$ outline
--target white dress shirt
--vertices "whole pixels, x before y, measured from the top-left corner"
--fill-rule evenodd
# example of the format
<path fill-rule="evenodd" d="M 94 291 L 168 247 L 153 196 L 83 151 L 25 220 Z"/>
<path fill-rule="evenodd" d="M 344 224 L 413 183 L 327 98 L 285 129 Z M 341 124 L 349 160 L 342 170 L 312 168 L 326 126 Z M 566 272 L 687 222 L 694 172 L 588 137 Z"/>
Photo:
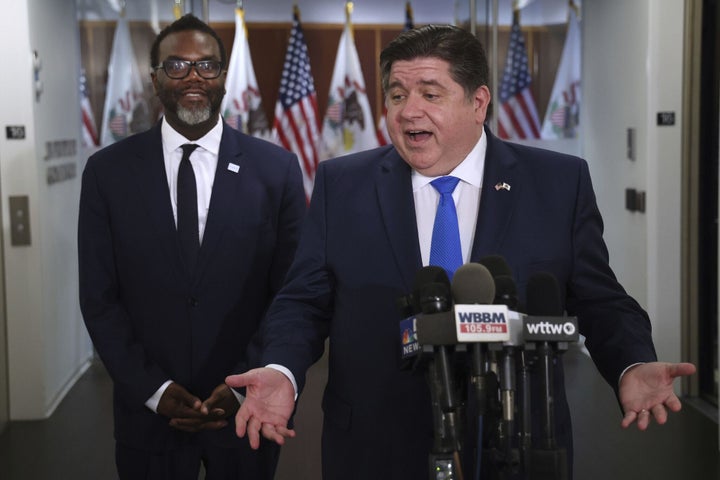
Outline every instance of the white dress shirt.
<path fill-rule="evenodd" d="M 484 133 L 468 155 L 449 175 L 454 176 L 460 179 L 453 193 L 453 200 L 455 201 L 460 232 L 461 247 L 463 255 L 463 263 L 467 263 L 470 258 L 478 214 L 487 145 L 486 135 Z M 419 241 L 423 265 L 427 266 L 429 262 L 433 226 L 440 195 L 430 183 L 434 179 L 439 177 L 427 177 L 413 170 L 412 177 L 413 192 Z M 272 364 L 266 366 L 281 371 L 290 380 L 294 387 L 297 399 L 298 391 L 297 384 L 293 374 L 284 366 Z"/>
<path fill-rule="evenodd" d="M 468 155 L 449 175 L 461 179 L 452 194 L 455 204 L 458 218 L 463 264 L 469 261 L 472 248 L 477 220 L 484 169 L 484 163 L 487 146 L 487 139 L 484 133 Z M 412 182 L 419 242 L 423 266 L 429 265 L 432 235 L 436 209 L 440 199 L 440 195 L 430 182 L 439 177 L 427 177 L 413 170 L 412 175 Z"/>
<path fill-rule="evenodd" d="M 206 135 L 195 141 L 188 140 L 169 125 L 165 117 L 162 118 L 161 131 L 164 161 L 170 195 L 170 199 L 176 226 L 177 226 L 177 175 L 183 152 L 181 146 L 188 143 L 193 143 L 199 145 L 191 154 L 189 159 L 193 168 L 196 181 L 198 208 L 198 225 L 200 243 L 202 240 L 208 214 L 213 184 L 218 161 L 218 157 L 223 128 L 223 123 L 218 116 L 218 122 Z M 148 408 L 157 413 L 157 409 L 161 396 L 172 382 L 170 379 L 164 382 L 161 386 L 145 403 Z M 242 397 L 233 390 L 239 401 Z"/>
<path fill-rule="evenodd" d="M 182 145 L 190 143 L 200 145 L 190 154 L 190 161 L 192 165 L 197 185 L 198 217 L 199 237 L 201 243 L 202 241 L 210 203 L 213 183 L 217 166 L 220 143 L 223 127 L 223 122 L 219 121 L 206 135 L 195 141 L 188 140 L 172 128 L 163 116 L 161 128 L 164 160 L 174 218 L 177 226 L 177 175 L 182 155 Z"/>

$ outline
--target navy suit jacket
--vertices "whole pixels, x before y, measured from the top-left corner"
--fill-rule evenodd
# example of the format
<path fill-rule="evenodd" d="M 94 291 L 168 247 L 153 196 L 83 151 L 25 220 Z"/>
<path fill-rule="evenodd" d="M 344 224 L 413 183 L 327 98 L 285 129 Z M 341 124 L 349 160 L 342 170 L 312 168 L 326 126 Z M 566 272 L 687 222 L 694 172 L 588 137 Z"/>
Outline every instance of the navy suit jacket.
<path fill-rule="evenodd" d="M 163 157 L 160 122 L 153 128 L 104 148 L 89 158 L 83 174 L 79 216 L 80 299 L 83 316 L 93 342 L 114 383 L 115 439 L 133 447 L 150 450 L 164 450 L 186 442 L 188 434 L 168 427 L 168 419 L 150 411 L 144 404 L 167 379 L 175 381 L 202 400 L 208 398 L 214 388 L 223 383 L 226 375 L 246 371 L 248 347 L 264 313 L 282 284 L 295 251 L 306 203 L 297 156 L 272 144 L 247 136 L 224 124 L 206 226 L 195 270 L 186 272 L 180 254 Z M 233 420 L 228 428 L 204 434 L 212 443 L 237 446 L 248 441 L 235 437 Z"/>
<path fill-rule="evenodd" d="M 278 363 L 290 368 L 302 389 L 306 369 L 321 356 L 325 338 L 329 335 L 329 377 L 323 400 L 323 469 L 326 479 L 427 479 L 427 462 L 433 431 L 429 394 L 424 373 L 400 370 L 399 310 L 395 300 L 412 291 L 415 274 L 422 267 L 411 181 L 411 170 L 392 145 L 321 163 L 317 174 L 311 205 L 293 266 L 263 325 L 263 363 Z M 485 130 L 488 137 L 483 184 L 471 261 L 487 255 L 502 255 L 510 265 L 522 298 L 528 278 L 533 272 L 544 271 L 554 274 L 561 286 L 564 305 L 570 315 L 577 315 L 588 347 L 602 375 L 616 388 L 621 371 L 634 362 L 655 360 L 648 316 L 617 282 L 608 264 L 608 255 L 602 236 L 602 221 L 596 203 L 586 162 L 575 157 L 503 142 Z M 558 441 L 571 449 L 570 421 L 561 372 L 556 377 L 556 413 Z M 510 190 L 493 188 L 501 181 L 511 186 Z"/>

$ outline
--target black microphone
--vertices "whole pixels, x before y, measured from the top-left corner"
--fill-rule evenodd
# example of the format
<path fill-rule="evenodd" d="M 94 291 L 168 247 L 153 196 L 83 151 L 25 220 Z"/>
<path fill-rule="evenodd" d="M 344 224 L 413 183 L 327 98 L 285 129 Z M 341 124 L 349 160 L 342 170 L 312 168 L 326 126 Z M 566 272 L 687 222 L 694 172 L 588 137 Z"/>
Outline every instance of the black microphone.
<path fill-rule="evenodd" d="M 445 270 L 439 267 L 430 266 L 420 269 L 416 274 L 413 286 L 413 292 L 397 299 L 396 304 L 403 319 L 400 322 L 401 360 L 400 366 L 401 370 L 413 370 L 425 364 L 433 355 L 424 352 L 423 346 L 418 342 L 417 314 L 424 313 L 431 314 L 450 311 L 449 281 Z"/>
<path fill-rule="evenodd" d="M 420 345 L 432 345 L 433 357 L 428 366 L 427 378 L 431 393 L 435 426 L 435 431 L 433 455 L 449 455 L 451 459 L 457 456 L 461 449 L 460 434 L 459 405 L 451 357 L 451 343 L 443 344 L 424 343 Z M 427 266 L 418 271 L 415 278 L 413 296 L 418 322 L 431 327 L 446 317 L 452 315 L 452 302 L 450 282 L 444 269 L 436 266 Z M 417 331 L 418 335 L 422 330 L 418 327 Z M 460 464 L 455 467 L 460 470 Z"/>
<path fill-rule="evenodd" d="M 554 372 L 555 348 L 570 341 L 578 341 L 577 318 L 564 316 L 559 285 L 555 277 L 548 272 L 536 272 L 529 277 L 527 285 L 527 316 L 524 323 L 524 337 L 527 342 L 536 342 L 541 374 L 541 391 L 543 398 L 541 444 L 539 449 L 533 450 L 533 471 L 543 472 L 538 478 L 564 479 L 568 477 L 567 455 L 565 450 L 557 448 L 555 437 L 554 412 Z"/>
<path fill-rule="evenodd" d="M 527 285 L 527 311 L 529 316 L 546 317 L 561 316 L 563 312 L 560 300 L 559 286 L 554 276 L 546 272 L 536 272 L 529 277 Z M 548 341 L 540 340 L 537 349 L 540 363 L 542 386 L 542 394 L 544 398 L 542 425 L 542 447 L 546 449 L 555 449 L 554 425 L 553 361 L 554 356 Z M 528 320 L 525 327 L 536 324 L 532 320 Z"/>

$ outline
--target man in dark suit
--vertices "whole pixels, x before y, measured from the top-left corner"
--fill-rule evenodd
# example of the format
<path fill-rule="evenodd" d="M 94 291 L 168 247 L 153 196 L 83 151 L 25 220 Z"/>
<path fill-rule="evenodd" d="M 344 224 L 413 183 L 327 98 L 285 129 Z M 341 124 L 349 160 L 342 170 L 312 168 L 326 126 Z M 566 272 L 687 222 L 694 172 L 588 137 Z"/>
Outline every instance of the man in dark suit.
<path fill-rule="evenodd" d="M 242 397 L 223 382 L 226 375 L 248 370 L 253 336 L 274 295 L 280 289 L 294 254 L 306 205 L 298 159 L 286 150 L 236 131 L 222 121 L 219 111 L 224 92 L 226 53 L 215 31 L 189 14 L 161 31 L 151 49 L 153 87 L 164 108 L 164 118 L 153 128 L 104 148 L 89 159 L 83 175 L 79 222 L 80 301 L 84 319 L 95 347 L 114 382 L 116 460 L 120 479 L 197 479 L 202 462 L 209 479 L 272 479 L 279 448 L 269 441 L 258 453 L 236 437 L 233 418 Z M 189 183 L 179 178 L 178 171 L 189 166 Z M 186 185 L 182 193 L 175 186 Z"/>
<path fill-rule="evenodd" d="M 595 201 L 587 164 L 579 158 L 502 142 L 484 126 L 490 103 L 487 63 L 483 47 L 473 35 L 457 27 L 429 26 L 403 33 L 381 53 L 380 64 L 387 109 L 387 125 L 393 145 L 321 163 L 318 171 L 308 217 L 286 284 L 276 298 L 262 326 L 262 363 L 271 366 L 226 379 L 230 386 L 247 386 L 248 397 L 236 416 L 238 435 L 247 435 L 254 447 L 262 435 L 281 444 L 296 433 L 287 427 L 296 392 L 302 392 L 306 369 L 322 355 L 325 339 L 329 336 L 329 374 L 323 401 L 323 474 L 325 479 L 428 479 L 428 455 L 434 438 L 430 395 L 423 372 L 400 369 L 398 298 L 412 291 L 416 273 L 431 261 L 433 223 L 439 196 L 430 181 L 450 175 L 461 179 L 454 192 L 463 262 L 473 262 L 490 255 L 501 255 L 508 261 L 522 299 L 528 280 L 534 272 L 551 272 L 561 285 L 562 307 L 571 315 L 577 315 L 588 348 L 601 373 L 616 390 L 625 413 L 623 427 L 635 422 L 644 430 L 652 416 L 658 424 L 666 421 L 668 409 L 676 411 L 681 405 L 672 388 L 673 377 L 693 373 L 693 365 L 657 363 L 647 315 L 616 281 L 602 237 L 602 220 Z M 572 443 L 569 411 L 559 368 L 554 388 L 557 443 L 571 454 Z"/>

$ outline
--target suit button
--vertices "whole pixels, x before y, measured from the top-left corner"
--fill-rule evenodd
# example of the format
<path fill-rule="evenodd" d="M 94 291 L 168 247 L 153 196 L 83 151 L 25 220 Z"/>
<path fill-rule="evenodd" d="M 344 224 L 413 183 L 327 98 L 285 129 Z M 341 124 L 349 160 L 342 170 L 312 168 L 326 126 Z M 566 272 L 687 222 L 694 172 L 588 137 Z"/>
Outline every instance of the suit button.
<path fill-rule="evenodd" d="M 191 298 L 188 298 L 188 305 L 192 306 L 193 307 L 197 307 L 199 303 L 197 299 L 193 297 L 189 297 Z"/>

